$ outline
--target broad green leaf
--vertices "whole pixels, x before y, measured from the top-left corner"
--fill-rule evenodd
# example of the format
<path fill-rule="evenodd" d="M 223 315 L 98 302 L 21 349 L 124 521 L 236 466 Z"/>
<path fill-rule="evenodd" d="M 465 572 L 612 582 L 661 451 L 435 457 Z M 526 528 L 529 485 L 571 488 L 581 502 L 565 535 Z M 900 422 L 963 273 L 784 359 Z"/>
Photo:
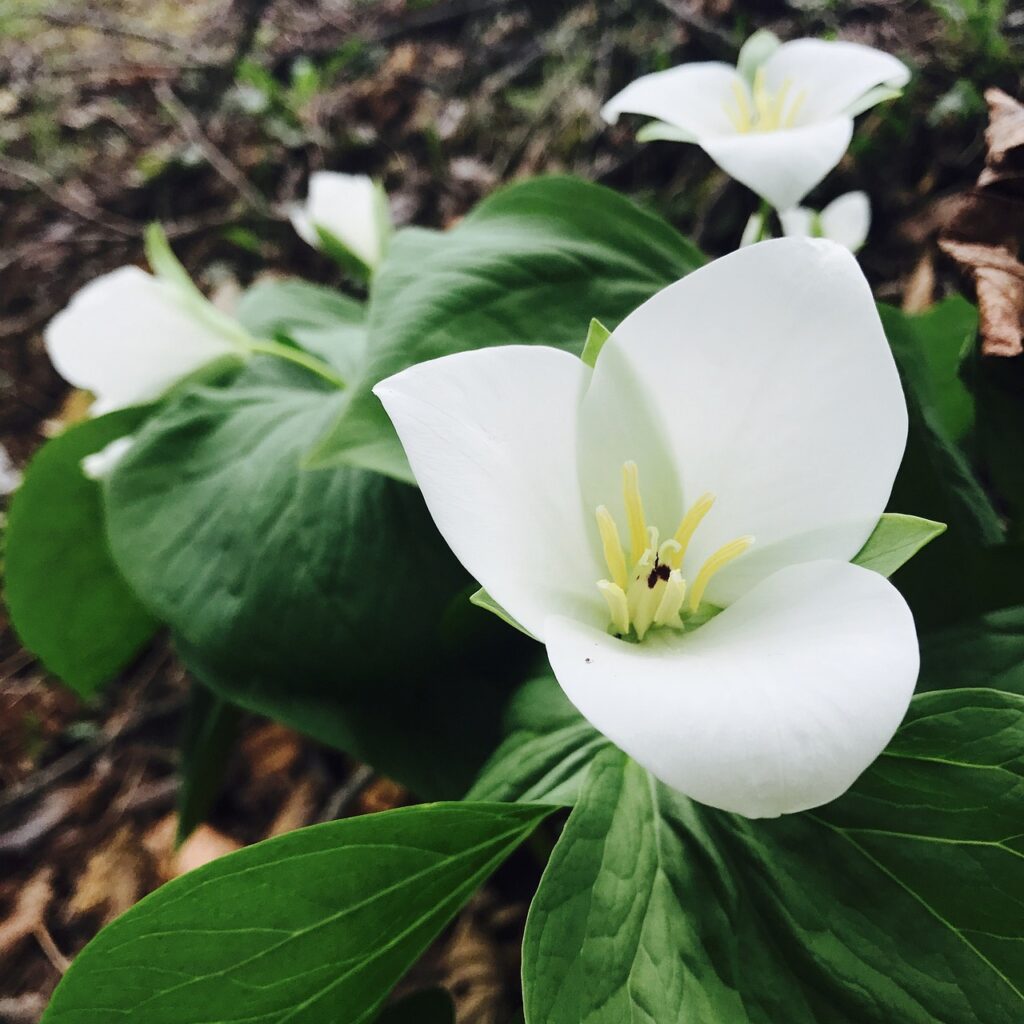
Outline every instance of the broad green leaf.
<path fill-rule="evenodd" d="M 974 399 L 959 375 L 961 364 L 972 348 L 976 337 L 978 318 L 977 309 L 959 295 L 946 299 L 919 315 L 894 314 L 886 309 L 885 316 L 886 327 L 892 327 L 898 317 L 901 322 L 901 328 L 889 331 L 890 340 L 905 377 L 912 379 L 917 400 L 927 408 L 947 439 L 954 442 L 962 440 L 974 423 Z"/>
<path fill-rule="evenodd" d="M 181 786 L 178 797 L 177 841 L 181 843 L 204 821 L 217 795 L 237 734 L 239 715 L 238 709 L 228 701 L 214 694 L 200 683 L 192 681 L 185 719 L 180 772 Z"/>
<path fill-rule="evenodd" d="M 918 688 L 943 689 L 966 687 L 988 687 L 1024 695 L 1024 604 L 990 612 L 970 621 L 921 636 L 921 681 Z"/>
<path fill-rule="evenodd" d="M 704 261 L 697 249 L 666 222 L 609 189 L 571 178 L 551 177 L 515 184 L 492 195 L 448 233 L 409 229 L 396 233 L 372 284 L 368 322 L 367 362 L 361 379 L 335 425 L 310 456 L 314 465 L 353 461 L 401 477 L 401 458 L 379 439 L 392 435 L 386 416 L 369 389 L 380 380 L 414 363 L 459 351 L 500 344 L 548 344 L 579 350 L 592 316 L 613 327 L 658 290 L 696 268 Z"/>
<path fill-rule="evenodd" d="M 7 528 L 4 574 L 5 599 L 20 640 L 54 674 L 85 697 L 114 677 L 140 650 L 157 628 L 157 620 L 142 607 L 113 562 L 106 540 L 100 485 L 82 475 L 81 460 L 114 440 L 132 432 L 149 412 L 149 407 L 123 410 L 72 427 L 48 442 L 37 452 L 12 500 Z"/>
<path fill-rule="evenodd" d="M 582 361 L 587 365 L 593 368 L 596 364 L 597 359 L 605 343 L 612 334 L 597 318 L 591 320 L 581 357 Z"/>
<path fill-rule="evenodd" d="M 345 399 L 299 367 L 258 359 L 228 389 L 193 388 L 149 421 L 106 487 L 109 533 L 116 562 L 146 605 L 173 630 L 179 651 L 202 682 L 229 701 L 282 721 L 371 762 L 427 796 L 458 796 L 495 743 L 505 680 L 517 671 L 517 635 L 468 606 L 464 593 L 469 580 L 433 526 L 418 490 L 346 464 L 318 472 L 301 469 L 300 462 Z"/>
<path fill-rule="evenodd" d="M 852 561 L 856 564 L 870 569 L 888 577 L 902 566 L 927 544 L 945 531 L 945 524 L 917 517 L 891 513 L 885 513 L 860 551 Z"/>
<path fill-rule="evenodd" d="M 376 1020 L 374 1024 L 455 1024 L 455 1010 L 450 995 L 443 989 L 433 989 L 415 993 L 387 1007 Z"/>
<path fill-rule="evenodd" d="M 228 855 L 165 885 L 108 926 L 80 953 L 58 987 L 43 1020 L 45 1024 L 94 1024 L 98 1019 L 151 1024 L 236 1024 L 241 1020 L 278 1024 L 363 1024 L 372 1020 L 393 986 L 487 876 L 531 833 L 551 808 L 522 805 L 460 803 L 417 806 L 305 828 Z"/>
<path fill-rule="evenodd" d="M 297 279 L 258 283 L 243 294 L 236 311 L 238 319 L 248 331 L 257 337 L 291 341 L 324 360 L 348 382 L 358 379 L 365 357 L 366 334 L 365 327 L 365 308 L 361 303 L 334 290 Z"/>
<path fill-rule="evenodd" d="M 952 441 L 942 421 L 922 353 L 926 344 L 939 344 L 945 351 L 962 344 L 964 325 L 960 314 L 944 317 L 931 313 L 924 332 L 920 318 L 906 315 L 883 304 L 878 308 L 905 386 L 910 419 L 907 450 L 890 499 L 890 509 L 948 524 L 948 530 L 895 575 L 894 581 L 908 601 L 921 628 L 932 629 L 975 616 L 987 606 L 992 585 L 983 551 L 1001 544 L 1005 537 L 1001 519 L 979 482 L 964 452 Z"/>
<path fill-rule="evenodd" d="M 529 917 L 524 947 L 524 1000 L 529 1024 L 728 1022 L 732 1024 L 891 1024 L 1011 1024 L 1024 1014 L 1024 856 L 1020 824 L 1024 808 L 1024 698 L 989 690 L 959 690 L 918 695 L 892 744 L 846 795 L 822 809 L 758 822 L 703 807 L 664 787 L 610 746 L 596 759 L 544 876 Z"/>
<path fill-rule="evenodd" d="M 551 676 L 543 676 L 525 683 L 509 702 L 505 723 L 506 738 L 482 770 L 466 799 L 511 801 L 539 799 L 549 803 L 572 803 L 596 753 L 608 746 L 608 741 L 591 727 L 567 700 L 557 683 Z"/>

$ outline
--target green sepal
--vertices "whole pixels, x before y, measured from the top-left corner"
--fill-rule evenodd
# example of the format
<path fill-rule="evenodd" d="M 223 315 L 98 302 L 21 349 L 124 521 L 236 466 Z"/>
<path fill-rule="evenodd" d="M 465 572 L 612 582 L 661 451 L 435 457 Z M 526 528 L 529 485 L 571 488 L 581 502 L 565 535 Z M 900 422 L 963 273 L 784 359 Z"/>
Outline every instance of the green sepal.
<path fill-rule="evenodd" d="M 780 46 L 780 40 L 775 34 L 768 30 L 763 29 L 753 33 L 745 42 L 740 50 L 737 62 L 737 71 L 747 82 L 752 84 L 757 71 Z"/>
<path fill-rule="evenodd" d="M 602 348 L 612 332 L 595 318 L 591 318 L 586 340 L 581 356 L 582 361 L 592 368 L 596 366 L 596 362 Z"/>
<path fill-rule="evenodd" d="M 470 596 L 470 603 L 490 612 L 531 639 L 538 639 L 524 627 L 490 596 L 484 588 L 480 588 Z"/>
<path fill-rule="evenodd" d="M 853 563 L 877 572 L 887 577 L 893 574 L 927 544 L 947 530 L 946 524 L 915 516 L 895 513 L 884 513 L 872 533 L 854 558 Z"/>
<path fill-rule="evenodd" d="M 696 142 L 696 135 L 681 127 L 658 121 L 653 121 L 641 127 L 636 134 L 636 142 L 643 143 L 658 141 L 670 141 L 688 143 Z"/>

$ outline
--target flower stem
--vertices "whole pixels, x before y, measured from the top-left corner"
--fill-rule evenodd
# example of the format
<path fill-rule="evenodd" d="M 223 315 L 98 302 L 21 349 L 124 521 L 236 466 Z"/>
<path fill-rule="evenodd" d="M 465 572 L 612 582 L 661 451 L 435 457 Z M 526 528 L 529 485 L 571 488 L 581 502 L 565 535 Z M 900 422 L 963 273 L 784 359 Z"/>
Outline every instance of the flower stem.
<path fill-rule="evenodd" d="M 276 341 L 263 339 L 251 341 L 248 346 L 251 353 L 273 356 L 300 366 L 340 389 L 345 389 L 346 381 L 323 361 L 302 350 Z"/>
<path fill-rule="evenodd" d="M 771 215 L 774 209 L 769 202 L 762 198 L 759 209 L 759 214 L 761 221 L 760 231 L 756 241 L 763 241 L 773 237 L 769 229 Z"/>

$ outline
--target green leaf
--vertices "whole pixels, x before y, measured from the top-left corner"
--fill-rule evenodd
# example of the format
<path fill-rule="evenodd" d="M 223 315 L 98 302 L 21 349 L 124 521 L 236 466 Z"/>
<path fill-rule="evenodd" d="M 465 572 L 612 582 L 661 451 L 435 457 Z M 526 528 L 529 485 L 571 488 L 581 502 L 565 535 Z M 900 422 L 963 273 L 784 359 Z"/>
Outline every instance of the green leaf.
<path fill-rule="evenodd" d="M 444 989 L 433 989 L 415 993 L 386 1008 L 376 1020 L 374 1024 L 455 1024 L 455 1010 L 451 997 Z"/>
<path fill-rule="evenodd" d="M 891 1024 L 1010 1024 L 1024 1013 L 1024 963 L 1017 950 L 1024 937 L 1024 853 L 1020 836 L 1024 799 L 1024 698 L 988 690 L 962 690 L 919 695 L 891 746 L 842 799 L 816 811 L 759 822 L 705 808 L 662 786 L 611 747 L 597 758 L 550 861 L 528 919 L 523 968 L 527 1021 L 537 1024 L 722 1021 L 732 1024 Z"/>
<path fill-rule="evenodd" d="M 74 426 L 48 442 L 37 452 L 12 500 L 6 536 L 4 594 L 14 627 L 23 645 L 37 655 L 48 670 L 85 697 L 114 677 L 138 652 L 156 630 L 158 621 L 143 608 L 113 562 L 107 543 L 100 485 L 82 475 L 81 460 L 135 429 L 150 411 L 148 407 L 123 410 Z"/>
<path fill-rule="evenodd" d="M 612 333 L 599 320 L 592 318 L 589 327 L 587 336 L 581 356 L 582 361 L 592 368 L 596 366 L 596 362 L 601 350 Z"/>
<path fill-rule="evenodd" d="M 524 805 L 442 804 L 407 808 L 305 828 L 228 855 L 165 885 L 108 926 L 80 953 L 58 987 L 43 1019 L 45 1024 L 93 1024 L 99 1019 L 165 1024 L 230 1024 L 244 1018 L 274 1024 L 362 1024 L 371 1020 L 394 985 L 485 878 L 531 833 L 551 808 Z"/>
<path fill-rule="evenodd" d="M 517 673 L 523 647 L 515 633 L 470 608 L 464 595 L 469 579 L 435 529 L 418 490 L 346 464 L 318 472 L 301 469 L 300 461 L 346 399 L 298 367 L 259 358 L 229 388 L 189 390 L 148 422 L 107 485 L 110 542 L 118 565 L 146 605 L 174 631 L 177 648 L 200 680 L 225 699 L 283 722 L 372 763 L 427 796 L 459 796 L 495 743 L 506 680 Z"/>
<path fill-rule="evenodd" d="M 966 456 L 951 437 L 936 405 L 934 384 L 925 367 L 923 351 L 927 344 L 938 344 L 945 352 L 963 344 L 964 321 L 959 314 L 945 318 L 932 313 L 924 330 L 921 317 L 908 316 L 891 307 L 879 305 L 879 311 L 906 389 L 910 421 L 907 448 L 890 500 L 890 509 L 949 524 L 948 530 L 895 575 L 894 582 L 907 599 L 921 628 L 932 629 L 975 616 L 990 607 L 993 585 L 985 550 L 1002 544 L 1005 532 L 999 515 L 982 488 Z"/>
<path fill-rule="evenodd" d="M 852 561 L 856 564 L 870 569 L 888 577 L 902 566 L 927 544 L 947 530 L 945 524 L 917 517 L 891 513 L 885 513 L 864 545 Z"/>
<path fill-rule="evenodd" d="M 920 689 L 944 689 L 966 687 L 987 687 L 1024 695 L 1024 604 L 987 613 L 973 620 L 921 635 L 921 658 Z"/>
<path fill-rule="evenodd" d="M 575 799 L 593 757 L 610 743 L 584 720 L 570 703 L 553 677 L 543 676 L 525 683 L 509 702 L 505 719 L 506 738 L 484 767 L 466 798 L 472 800 L 540 800 L 548 803 L 571 804 Z"/>
<path fill-rule="evenodd" d="M 237 735 L 239 720 L 238 708 L 193 680 L 191 685 L 182 742 L 181 785 L 178 798 L 177 843 L 183 842 L 199 824 L 204 821 L 216 797 Z"/>
<path fill-rule="evenodd" d="M 443 233 L 411 228 L 397 233 L 373 281 L 368 319 L 367 363 L 352 396 L 335 425 L 310 456 L 312 466 L 352 461 L 409 480 L 408 469 L 383 409 L 369 390 L 380 380 L 418 362 L 459 351 L 500 344 L 547 344 L 579 351 L 585 325 L 594 317 L 614 326 L 658 290 L 696 268 L 704 261 L 698 250 L 666 222 L 609 189 L 571 178 L 551 177 L 515 184 L 492 195 L 452 230 Z"/>
<path fill-rule="evenodd" d="M 534 636 L 519 623 L 481 587 L 470 595 L 469 601 L 475 606 L 490 612 L 504 622 L 530 638 L 536 640 Z"/>

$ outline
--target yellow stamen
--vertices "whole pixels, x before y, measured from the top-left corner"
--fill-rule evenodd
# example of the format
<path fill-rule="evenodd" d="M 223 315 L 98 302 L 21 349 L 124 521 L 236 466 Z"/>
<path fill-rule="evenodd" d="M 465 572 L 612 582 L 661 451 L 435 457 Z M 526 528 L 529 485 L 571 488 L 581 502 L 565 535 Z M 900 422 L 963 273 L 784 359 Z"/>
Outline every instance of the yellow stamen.
<path fill-rule="evenodd" d="M 679 570 L 674 570 L 667 580 L 658 606 L 654 616 L 654 624 L 658 626 L 666 626 L 671 628 L 682 629 L 683 625 L 679 615 L 686 592 L 686 584 Z"/>
<path fill-rule="evenodd" d="M 627 570 L 624 553 L 616 524 L 613 517 L 605 506 L 600 506 L 596 512 L 597 521 L 602 543 L 605 561 L 613 581 L 620 591 L 624 591 L 628 583 Z"/>
<path fill-rule="evenodd" d="M 781 127 L 790 128 L 794 126 L 796 121 L 797 116 L 806 98 L 807 94 L 807 90 L 800 90 L 800 92 L 796 95 L 788 113 L 783 120 Z"/>
<path fill-rule="evenodd" d="M 631 544 L 631 557 L 634 564 L 640 560 L 647 546 L 648 538 L 642 500 L 640 495 L 637 463 L 630 461 L 623 465 L 623 493 Z"/>
<path fill-rule="evenodd" d="M 597 585 L 608 606 L 613 627 L 618 634 L 623 635 L 629 633 L 630 621 L 626 595 L 621 587 L 607 580 L 600 580 Z"/>
<path fill-rule="evenodd" d="M 755 540 L 752 536 L 744 536 L 725 544 L 711 555 L 705 562 L 701 568 L 690 592 L 689 605 L 691 611 L 696 612 L 709 582 L 715 573 L 748 550 Z"/>
<path fill-rule="evenodd" d="M 670 538 L 663 542 L 658 549 L 658 561 L 673 568 L 673 560 L 680 551 L 681 547 L 677 540 Z"/>
<path fill-rule="evenodd" d="M 731 122 L 738 132 L 745 133 L 750 131 L 752 126 L 751 112 L 747 89 L 744 84 L 739 81 L 733 80 L 732 89 L 736 102 L 735 110 L 727 103 L 725 107 L 726 113 Z"/>
<path fill-rule="evenodd" d="M 681 567 L 690 540 L 702 520 L 714 503 L 716 497 L 709 492 L 704 494 L 692 505 L 683 518 L 675 534 L 674 538 L 679 548 L 668 562 L 673 569 Z"/>

